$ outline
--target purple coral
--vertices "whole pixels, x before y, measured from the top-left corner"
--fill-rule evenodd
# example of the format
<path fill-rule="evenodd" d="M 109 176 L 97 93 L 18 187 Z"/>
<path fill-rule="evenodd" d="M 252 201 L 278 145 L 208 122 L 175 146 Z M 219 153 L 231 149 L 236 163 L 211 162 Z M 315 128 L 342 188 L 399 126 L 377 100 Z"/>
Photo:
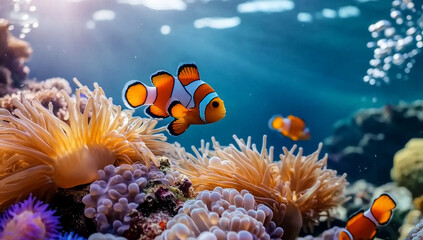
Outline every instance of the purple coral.
<path fill-rule="evenodd" d="M 31 194 L 28 199 L 11 206 L 0 219 L 0 239 L 5 240 L 29 240 L 48 239 L 52 239 L 58 236 L 58 229 L 60 228 L 59 217 L 54 216 L 56 210 L 48 210 L 48 204 L 45 204 L 41 201 L 37 201 Z"/>
<path fill-rule="evenodd" d="M 90 194 L 85 196 L 82 200 L 86 207 L 84 213 L 86 217 L 96 219 L 98 230 L 103 233 L 112 233 L 121 235 L 129 229 L 131 221 L 130 214 L 134 212 L 139 205 L 145 203 L 144 205 L 149 208 L 149 212 L 152 212 L 153 208 L 156 204 L 156 199 L 160 199 L 173 201 L 174 198 L 173 193 L 169 192 L 164 186 L 173 186 L 180 182 L 181 175 L 176 171 L 168 171 L 164 173 L 152 165 L 149 171 L 146 166 L 139 164 L 130 165 L 124 164 L 117 167 L 111 165 L 107 166 L 102 170 L 98 171 L 98 180 L 92 183 L 90 187 Z M 149 188 L 156 186 L 153 192 Z"/>

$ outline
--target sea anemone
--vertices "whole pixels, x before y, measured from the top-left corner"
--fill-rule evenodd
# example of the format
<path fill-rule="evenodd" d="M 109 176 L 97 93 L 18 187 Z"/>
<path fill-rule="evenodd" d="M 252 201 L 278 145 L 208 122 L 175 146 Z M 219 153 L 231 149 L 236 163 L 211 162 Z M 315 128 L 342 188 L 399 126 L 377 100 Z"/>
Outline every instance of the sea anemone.
<path fill-rule="evenodd" d="M 5 240 L 39 240 L 52 239 L 58 236 L 59 222 L 59 217 L 54 216 L 55 210 L 47 210 L 48 205 L 40 201 L 36 201 L 34 196 L 30 195 L 28 199 L 11 206 L 0 219 L 0 239 Z"/>
<path fill-rule="evenodd" d="M 159 165 L 155 155 L 162 155 L 168 147 L 165 135 L 156 133 L 163 131 L 164 127 L 155 129 L 157 121 L 132 116 L 132 111 L 125 110 L 121 111 L 120 106 L 113 105 L 111 98 L 107 98 L 103 90 L 95 83 L 94 91 L 89 90 L 87 86 L 83 86 L 75 79 L 76 84 L 80 87 L 76 91 L 76 98 L 71 98 L 64 90 L 60 91 L 66 101 L 69 113 L 68 124 L 56 117 L 50 109 L 46 108 L 36 99 L 29 101 L 25 99 L 20 100 L 12 99 L 12 103 L 17 108 L 11 113 L 5 109 L 0 109 L 0 187 L 0 209 L 11 203 L 20 196 L 25 197 L 31 192 L 50 191 L 47 187 L 57 186 L 63 188 L 67 188 L 92 182 L 96 179 L 98 170 L 110 164 L 117 165 L 139 161 L 149 167 L 151 160 L 154 164 Z M 82 98 L 86 98 L 86 105 L 82 112 L 80 106 Z"/>
<path fill-rule="evenodd" d="M 216 140 L 212 137 L 213 151 L 209 151 L 209 144 L 203 141 L 199 150 L 193 147 L 194 155 L 186 153 L 184 149 L 177 146 L 172 157 L 174 168 L 189 177 L 195 190 L 211 190 L 218 186 L 226 188 L 234 188 L 240 191 L 244 189 L 251 193 L 258 203 L 264 204 L 272 209 L 274 213 L 273 221 L 285 229 L 291 229 L 284 235 L 284 239 L 293 239 L 302 226 L 312 228 L 318 221 L 321 216 L 328 215 L 330 209 L 342 203 L 346 199 L 342 192 L 346 185 L 346 175 L 337 176 L 335 171 L 326 168 L 327 155 L 322 159 L 318 160 L 322 145 L 320 144 L 318 150 L 308 156 L 304 156 L 301 147 L 295 156 L 296 145 L 289 151 L 284 147 L 279 162 L 273 162 L 273 147 L 268 151 L 266 147 L 266 136 L 263 137 L 263 145 L 260 153 L 255 144 L 251 144 L 251 138 L 248 138 L 247 143 L 235 136 L 233 137 L 238 145 L 239 150 L 232 144 L 228 147 L 221 147 Z"/>
<path fill-rule="evenodd" d="M 56 239 L 59 240 L 86 240 L 85 238 L 80 236 L 77 234 L 73 232 L 68 232 L 70 233 L 64 233 L 60 234 L 58 238 Z"/>

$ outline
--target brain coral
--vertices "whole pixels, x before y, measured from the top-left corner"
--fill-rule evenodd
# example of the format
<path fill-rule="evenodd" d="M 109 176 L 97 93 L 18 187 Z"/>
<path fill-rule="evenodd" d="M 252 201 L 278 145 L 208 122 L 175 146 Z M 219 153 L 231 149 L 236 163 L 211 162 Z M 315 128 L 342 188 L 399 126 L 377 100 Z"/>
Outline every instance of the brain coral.
<path fill-rule="evenodd" d="M 266 146 L 266 136 L 264 136 L 261 152 L 257 150 L 255 144 L 251 144 L 251 138 L 246 142 L 233 136 L 240 150 L 233 145 L 223 147 L 212 137 L 214 151 L 209 151 L 209 145 L 203 142 L 199 151 L 192 146 L 195 156 L 187 153 L 181 148 L 177 146 L 173 159 L 174 168 L 188 176 L 196 190 L 209 190 L 219 186 L 226 188 L 234 188 L 238 190 L 248 190 L 255 198 L 258 203 L 264 204 L 272 209 L 275 214 L 273 221 L 285 228 L 292 230 L 284 235 L 284 239 L 294 239 L 300 230 L 302 225 L 312 227 L 321 216 L 328 215 L 330 209 L 342 203 L 345 199 L 343 191 L 347 183 L 345 179 L 346 175 L 337 176 L 335 171 L 326 168 L 327 155 L 322 160 L 318 158 L 322 145 L 320 144 L 318 150 L 309 156 L 303 156 L 301 147 L 297 155 L 294 155 L 296 145 L 289 151 L 284 147 L 279 162 L 273 162 L 273 146 L 268 153 Z"/>
<path fill-rule="evenodd" d="M 173 219 L 167 223 L 167 228 L 157 239 L 175 240 L 190 239 L 215 239 L 219 240 L 230 239 L 282 239 L 283 231 L 280 227 L 276 227 L 275 223 L 271 221 L 273 214 L 270 208 L 261 204 L 257 206 L 253 196 L 244 190 L 240 193 L 234 189 L 224 189 L 217 187 L 211 192 L 206 190 L 201 192 L 196 198 L 196 200 L 188 200 Z"/>
<path fill-rule="evenodd" d="M 153 183 L 171 186 L 175 184 L 182 176 L 176 171 L 169 171 L 165 174 L 153 165 L 149 170 L 145 165 L 139 164 L 130 165 L 124 164 L 117 167 L 110 165 L 106 166 L 103 170 L 98 170 L 98 180 L 92 183 L 90 187 L 90 194 L 85 196 L 82 200 L 86 207 L 84 212 L 86 217 L 91 218 L 95 218 L 99 231 L 103 233 L 115 233 L 122 235 L 130 226 L 131 217 L 129 216 L 139 205 L 143 203 L 151 197 L 147 190 Z"/>
<path fill-rule="evenodd" d="M 423 194 L 423 154 L 423 138 L 414 138 L 407 143 L 404 148 L 396 153 L 394 157 L 394 165 L 391 172 L 392 177 L 400 186 L 404 186 L 409 189 L 412 193 L 415 198 Z"/>
<path fill-rule="evenodd" d="M 98 170 L 110 164 L 134 163 L 132 162 L 139 161 L 149 166 L 151 161 L 158 164 L 154 154 L 161 155 L 168 147 L 163 134 L 155 134 L 165 129 L 161 128 L 155 129 L 156 121 L 133 117 L 131 111 L 121 111 L 120 106 L 113 105 L 111 98 L 107 98 L 103 90 L 96 84 L 93 92 L 75 80 L 79 87 L 76 91 L 76 98 L 71 98 L 63 89 L 61 93 L 66 100 L 69 113 L 69 123 L 62 121 L 36 99 L 31 101 L 24 99 L 20 101 L 12 98 L 12 102 L 16 107 L 12 115 L 7 109 L 0 109 L 0 187 L 0 210 L 18 198 L 28 196 L 30 192 L 38 194 L 42 191 L 52 192 L 52 187 L 57 186 L 63 188 L 67 188 L 82 184 L 90 183 L 96 179 Z M 86 99 L 87 103 L 83 111 L 81 111 L 81 99 Z"/>

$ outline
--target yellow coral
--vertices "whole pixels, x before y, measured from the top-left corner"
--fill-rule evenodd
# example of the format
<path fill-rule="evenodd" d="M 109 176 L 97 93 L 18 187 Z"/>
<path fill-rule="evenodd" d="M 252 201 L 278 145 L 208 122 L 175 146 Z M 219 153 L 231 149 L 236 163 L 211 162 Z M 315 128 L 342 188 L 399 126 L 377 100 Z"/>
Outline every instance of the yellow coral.
<path fill-rule="evenodd" d="M 393 167 L 391 171 L 391 175 L 392 179 L 396 181 L 400 186 L 404 186 L 409 189 L 412 193 L 414 198 L 423 195 L 423 187 L 422 189 L 423 181 L 423 138 L 413 138 L 406 144 L 404 148 L 400 150 L 395 154 Z"/>
<path fill-rule="evenodd" d="M 327 155 L 322 160 L 318 158 L 322 145 L 320 144 L 318 150 L 309 156 L 303 156 L 301 147 L 297 155 L 294 156 L 295 146 L 289 151 L 283 147 L 284 153 L 280 155 L 280 161 L 273 163 L 273 147 L 268 151 L 266 147 L 266 136 L 263 137 L 263 145 L 260 153 L 254 144 L 251 144 L 251 137 L 246 142 L 233 136 L 240 150 L 232 144 L 228 147 L 221 147 L 216 140 L 212 137 L 213 151 L 209 151 L 209 144 L 202 141 L 200 149 L 192 148 L 196 156 L 187 153 L 178 145 L 173 158 L 173 167 L 190 178 L 196 190 L 211 190 L 218 186 L 225 188 L 234 188 L 240 191 L 245 189 L 255 196 L 257 202 L 262 203 L 273 209 L 275 222 L 288 230 L 286 225 L 292 223 L 297 225 L 312 226 L 322 216 L 328 214 L 328 210 L 342 203 L 345 199 L 343 191 L 347 184 L 345 175 L 337 176 L 335 171 L 326 168 Z M 294 236 L 288 236 L 288 232 L 284 234 L 284 239 L 294 239 L 299 230 L 290 229 Z M 284 223 L 285 210 L 289 216 Z M 290 217 L 299 216 L 299 220 Z"/>
<path fill-rule="evenodd" d="M 157 166 L 159 164 L 153 154 L 163 154 L 168 147 L 165 135 L 156 133 L 163 131 L 164 128 L 153 129 L 157 122 L 150 119 L 142 119 L 138 117 L 132 117 L 132 111 L 121 111 L 120 106 L 113 105 L 111 98 L 107 98 L 103 90 L 96 84 L 93 92 L 74 79 L 79 87 L 76 91 L 76 98 L 71 98 L 64 90 L 60 91 L 67 103 L 69 115 L 68 124 L 54 115 L 51 110 L 46 108 L 36 99 L 30 102 L 24 99 L 20 102 L 14 98 L 12 102 L 16 107 L 12 115 L 7 109 L 0 109 L 0 210 L 18 198 L 23 198 L 31 192 L 37 193 L 50 190 L 55 186 L 67 188 L 82 184 L 89 183 L 96 179 L 97 171 L 110 164 L 132 163 L 138 160 L 148 166 L 152 160 Z M 85 109 L 81 111 L 81 98 L 87 98 L 87 103 Z"/>

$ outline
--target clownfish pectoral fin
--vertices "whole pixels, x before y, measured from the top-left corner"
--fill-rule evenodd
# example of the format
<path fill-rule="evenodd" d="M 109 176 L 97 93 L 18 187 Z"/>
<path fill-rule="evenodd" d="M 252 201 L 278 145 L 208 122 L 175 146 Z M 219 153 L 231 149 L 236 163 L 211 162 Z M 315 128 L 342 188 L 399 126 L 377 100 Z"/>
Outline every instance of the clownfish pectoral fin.
<path fill-rule="evenodd" d="M 184 86 L 185 86 L 194 81 L 200 79 L 198 70 L 196 65 L 194 64 L 182 64 L 178 69 L 178 78 Z"/>
<path fill-rule="evenodd" d="M 132 109 L 140 106 L 144 104 L 147 98 L 147 94 L 148 94 L 146 86 L 142 83 L 138 81 L 128 81 L 123 89 L 122 96 L 124 103 L 127 107 Z"/>
<path fill-rule="evenodd" d="M 171 82 L 173 85 L 173 81 L 174 79 L 172 75 L 164 71 L 161 71 L 157 72 L 151 76 L 151 80 L 154 86 L 162 85 L 159 83 L 161 82 Z"/>
<path fill-rule="evenodd" d="M 168 109 L 168 113 L 173 117 L 177 119 L 184 118 L 188 109 L 184 106 L 178 101 L 174 101 L 169 105 Z"/>
<path fill-rule="evenodd" d="M 175 136 L 177 136 L 185 132 L 189 126 L 190 124 L 183 118 L 179 118 L 181 119 L 176 119 L 170 123 L 167 127 L 168 132 L 172 135 Z"/>
<path fill-rule="evenodd" d="M 383 225 L 387 223 L 390 219 L 392 215 L 392 211 L 396 206 L 396 204 L 394 200 L 387 194 L 383 194 L 377 198 L 373 203 L 371 207 L 371 212 L 380 225 Z"/>
<path fill-rule="evenodd" d="M 153 118 L 165 118 L 169 116 L 170 115 L 166 112 L 162 110 L 158 107 L 154 105 L 151 105 L 145 109 L 145 113 Z"/>
<path fill-rule="evenodd" d="M 375 238 L 377 231 L 377 229 L 376 229 L 371 233 L 370 238 L 372 240 Z"/>
<path fill-rule="evenodd" d="M 339 240 L 353 240 L 353 236 L 352 238 L 351 233 L 348 232 L 348 231 L 344 229 L 344 230 L 341 231 L 339 235 Z"/>

